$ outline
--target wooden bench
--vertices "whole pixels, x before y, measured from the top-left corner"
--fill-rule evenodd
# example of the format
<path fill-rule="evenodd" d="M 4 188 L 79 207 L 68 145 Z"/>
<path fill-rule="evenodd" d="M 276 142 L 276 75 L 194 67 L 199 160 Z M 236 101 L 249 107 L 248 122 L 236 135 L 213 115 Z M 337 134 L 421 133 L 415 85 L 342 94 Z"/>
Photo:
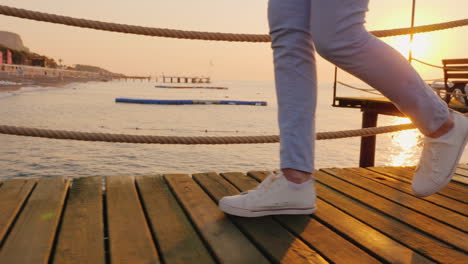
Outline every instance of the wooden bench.
<path fill-rule="evenodd" d="M 468 82 L 468 58 L 463 59 L 448 59 L 442 60 L 443 65 L 445 88 L 446 93 L 444 99 L 448 104 L 452 98 L 455 98 L 461 102 L 468 106 L 468 99 L 466 95 L 468 92 L 468 88 L 465 87 Z M 448 85 L 450 81 L 454 85 L 452 86 Z"/>

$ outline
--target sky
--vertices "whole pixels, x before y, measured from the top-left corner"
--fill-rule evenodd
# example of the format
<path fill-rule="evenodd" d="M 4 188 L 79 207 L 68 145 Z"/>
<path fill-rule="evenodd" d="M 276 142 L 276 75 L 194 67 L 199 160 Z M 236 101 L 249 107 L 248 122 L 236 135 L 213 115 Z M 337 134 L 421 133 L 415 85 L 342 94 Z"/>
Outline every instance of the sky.
<path fill-rule="evenodd" d="M 93 30 L 9 17 L 0 15 L 0 31 L 8 31 L 18 33 L 22 38 L 24 43 L 31 51 L 54 58 L 67 65 L 84 64 L 99 66 L 114 72 L 130 75 L 148 75 L 157 76 L 162 74 L 193 75 L 209 75 L 215 80 L 273 80 L 272 52 L 269 43 L 255 43 L 215 42 L 195 40 L 186 40 L 141 36 Z M 267 0 L 199 0 L 195 1 L 183 0 L 141 0 L 137 1 L 119 0 L 85 0 L 75 1 L 43 0 L 39 1 L 25 0 L 0 0 L 1 5 L 94 20 L 152 27 L 215 32 L 268 34 L 267 9 Z M 433 33 L 415 35 L 414 57 L 430 63 L 440 65 L 443 58 L 461 58 L 468 57 L 465 47 L 468 42 L 468 27 Z M 390 29 L 410 26 L 410 20 L 412 0 L 370 0 L 366 27 L 370 30 Z M 467 18 L 468 0 L 417 0 L 416 25 L 421 25 Z M 333 65 L 320 58 L 318 62 L 319 82 L 333 82 Z M 383 40 L 398 49 L 406 56 L 409 42 L 407 37 L 384 38 Z M 425 79 L 442 77 L 441 69 L 432 69 L 414 62 L 416 68 Z M 340 72 L 340 78 L 353 82 L 353 78 Z"/>

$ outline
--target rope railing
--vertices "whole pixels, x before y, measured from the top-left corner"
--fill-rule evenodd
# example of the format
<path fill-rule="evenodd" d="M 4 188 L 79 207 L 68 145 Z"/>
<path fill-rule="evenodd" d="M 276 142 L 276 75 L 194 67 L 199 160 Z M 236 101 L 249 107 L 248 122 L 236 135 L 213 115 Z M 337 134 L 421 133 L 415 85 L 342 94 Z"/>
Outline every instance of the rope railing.
<path fill-rule="evenodd" d="M 420 63 L 425 65 L 428 66 L 441 69 L 444 69 L 444 67 L 442 66 L 431 64 L 415 58 L 412 58 L 412 60 L 413 60 Z"/>
<path fill-rule="evenodd" d="M 39 12 L 0 5 L 0 14 L 14 17 L 92 29 L 132 34 L 160 37 L 218 41 L 247 42 L 271 42 L 270 36 L 265 34 L 243 34 L 178 30 L 163 28 L 154 28 L 90 20 Z M 59 130 L 53 130 L 23 127 L 0 125 L 0 134 L 74 140 L 152 144 L 238 144 L 271 143 L 279 142 L 279 136 L 275 135 L 263 136 L 209 137 L 182 137 L 168 136 L 134 135 L 82 132 Z M 331 132 L 321 132 L 316 134 L 317 140 L 353 137 L 363 137 L 415 128 L 413 124 L 398 125 Z M 422 33 L 458 27 L 468 25 L 468 19 L 462 19 L 448 22 L 415 27 L 384 30 L 370 31 L 375 37 L 386 37 Z M 365 89 L 354 87 L 340 82 L 340 84 L 366 92 L 372 92 Z"/>
<path fill-rule="evenodd" d="M 188 137 L 166 136 L 142 135 L 135 135 L 83 132 L 32 128 L 13 126 L 0 125 L 0 134 L 58 139 L 89 141 L 148 144 L 181 144 L 185 145 L 204 144 L 247 144 L 270 143 L 275 143 L 279 142 L 279 135 L 255 136 L 203 137 Z M 320 132 L 316 133 L 316 140 L 336 139 L 351 137 L 364 137 L 416 128 L 412 123 L 405 124 L 349 130 L 329 132 Z"/>
<path fill-rule="evenodd" d="M 431 64 L 415 58 L 413 58 L 411 59 L 417 62 L 425 65 L 428 66 L 445 70 L 452 71 L 468 71 L 468 69 L 466 68 L 447 67 Z"/>
<path fill-rule="evenodd" d="M 203 40 L 220 41 L 245 42 L 271 42 L 270 36 L 265 34 L 244 34 L 226 33 L 212 32 L 190 31 L 178 30 L 163 28 L 155 28 L 131 25 L 114 23 L 97 21 L 52 14 L 16 8 L 0 5 L 0 14 L 15 17 L 39 21 L 93 29 L 132 34 L 160 37 Z M 370 31 L 375 37 L 386 37 L 422 33 L 435 31 L 464 26 L 468 25 L 468 19 L 463 19 L 454 21 L 406 28 L 402 28 L 383 30 Z"/>
<path fill-rule="evenodd" d="M 374 89 L 369 89 L 356 87 L 340 81 L 337 81 L 337 83 L 349 88 L 356 90 L 357 90 L 368 93 L 376 95 L 382 95 L 382 94 L 378 92 Z"/>
<path fill-rule="evenodd" d="M 382 97 L 382 94 L 378 92 L 374 89 L 368 89 L 356 87 L 342 82 L 341 81 L 337 81 L 337 83 L 349 88 L 376 95 L 381 95 Z M 460 92 L 447 92 L 443 90 L 443 94 L 448 94 L 456 96 L 468 96 L 468 94 L 467 94 Z M 437 90 L 433 88 L 431 88 L 434 90 Z M 436 80 L 435 78 L 434 80 Z"/>
<path fill-rule="evenodd" d="M 382 94 L 378 92 L 374 89 L 369 89 L 356 87 L 340 81 L 337 81 L 337 83 L 344 86 L 352 89 L 357 90 L 368 93 L 382 96 Z M 444 90 L 441 91 L 445 94 L 448 94 L 456 96 L 468 96 L 468 94 L 457 92 L 447 92 Z M 435 79 L 431 80 L 424 80 L 426 81 L 430 81 L 437 80 L 439 79 Z M 433 88 L 431 88 L 434 90 L 437 90 Z"/>

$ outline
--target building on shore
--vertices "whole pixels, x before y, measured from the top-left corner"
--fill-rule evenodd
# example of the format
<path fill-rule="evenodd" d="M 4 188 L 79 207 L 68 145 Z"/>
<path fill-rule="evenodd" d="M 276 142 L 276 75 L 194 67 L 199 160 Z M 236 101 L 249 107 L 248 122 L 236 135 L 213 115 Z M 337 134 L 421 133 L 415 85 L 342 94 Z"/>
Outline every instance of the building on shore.
<path fill-rule="evenodd" d="M 9 75 L 16 75 L 20 77 L 39 77 L 62 78 L 66 77 L 69 78 L 105 78 L 109 76 L 103 76 L 102 74 L 93 72 L 79 71 L 63 69 L 56 68 L 52 68 L 36 66 L 31 66 L 12 64 L 4 64 L 0 66 L 0 71 L 5 73 Z"/>

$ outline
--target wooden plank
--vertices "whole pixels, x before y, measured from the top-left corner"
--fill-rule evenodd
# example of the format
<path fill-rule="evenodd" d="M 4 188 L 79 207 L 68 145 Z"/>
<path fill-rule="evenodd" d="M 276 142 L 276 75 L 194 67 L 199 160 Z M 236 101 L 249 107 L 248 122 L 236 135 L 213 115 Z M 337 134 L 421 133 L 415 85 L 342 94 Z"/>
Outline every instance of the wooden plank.
<path fill-rule="evenodd" d="M 468 177 L 461 176 L 456 174 L 456 175 L 453 176 L 452 181 L 454 181 L 460 184 L 468 185 Z"/>
<path fill-rule="evenodd" d="M 459 164 L 458 167 L 459 168 L 463 169 L 468 170 L 468 164 Z"/>
<path fill-rule="evenodd" d="M 159 246 L 161 257 L 164 263 L 181 264 L 193 262 L 195 259 L 197 263 L 215 263 L 212 257 L 181 208 L 165 182 L 162 176 L 140 176 L 136 178 L 137 180 L 137 186 L 141 194 L 143 203 L 153 232 Z"/>
<path fill-rule="evenodd" d="M 31 263 L 48 263 L 61 213 L 69 183 L 69 181 L 63 177 L 55 177 L 53 178 L 43 178 L 38 181 L 37 185 L 28 200 L 6 241 L 0 253 L 0 263 L 30 264 Z"/>
<path fill-rule="evenodd" d="M 468 169 L 458 168 L 457 168 L 455 172 L 457 174 L 461 176 L 468 177 Z"/>
<path fill-rule="evenodd" d="M 281 225 L 286 227 L 291 232 L 302 239 L 307 245 L 321 253 L 325 258 L 333 263 L 343 263 L 350 264 L 354 263 L 358 264 L 371 263 L 380 263 L 380 261 L 366 253 L 365 251 L 339 235 L 315 219 L 304 215 L 284 215 L 274 217 Z M 221 175 L 237 188 L 242 191 L 246 191 L 254 188 L 258 183 L 256 180 L 241 173 L 222 173 Z M 337 245 L 341 250 L 336 250 Z"/>
<path fill-rule="evenodd" d="M 102 177 L 84 177 L 74 179 L 69 191 L 56 248 L 54 258 L 54 264 L 58 264 L 65 263 L 69 264 L 94 263 L 105 263 L 104 234 L 102 188 Z"/>
<path fill-rule="evenodd" d="M 468 164 L 465 169 L 464 166 L 463 168 L 464 164 L 459 164 L 458 168 L 456 169 L 455 174 L 452 179 L 452 181 L 454 181 L 460 184 L 468 185 Z"/>
<path fill-rule="evenodd" d="M 459 167 L 456 169 L 455 174 L 452 179 L 452 181 L 454 181 L 460 184 L 468 185 L 468 169 L 466 169 L 462 168 L 459 164 Z"/>
<path fill-rule="evenodd" d="M 267 255 L 271 262 L 276 263 L 328 263 L 323 257 L 289 232 L 271 217 L 259 217 L 255 218 L 235 217 L 229 217 L 233 222 L 254 241 L 257 246 Z M 204 174 L 194 174 L 193 177 L 210 195 L 217 203 L 222 197 L 239 194 L 238 190 L 230 184 L 223 178 L 215 173 L 208 173 Z"/>
<path fill-rule="evenodd" d="M 26 199 L 35 185 L 36 179 L 12 179 L 7 182 L 0 189 L 0 249 L 3 242 L 3 240 L 8 230 L 12 224 L 14 220 L 18 214 Z"/>
<path fill-rule="evenodd" d="M 341 169 L 331 168 L 333 169 L 323 169 L 323 171 L 340 179 L 367 190 L 375 194 L 385 198 L 403 206 L 410 208 L 423 214 L 431 217 L 451 226 L 466 232 L 468 231 L 468 218 L 450 210 L 438 206 L 434 204 L 397 190 L 384 185 L 361 176 L 354 172 Z"/>
<path fill-rule="evenodd" d="M 452 79 L 450 78 L 459 79 L 468 79 L 468 74 L 466 73 L 446 73 L 445 76 L 445 78 Z"/>
<path fill-rule="evenodd" d="M 130 176 L 108 176 L 106 179 L 106 198 L 110 253 L 110 258 L 112 263 L 160 263 L 156 249 L 140 203 L 134 182 L 134 177 Z"/>
<path fill-rule="evenodd" d="M 219 209 L 218 207 L 208 196 L 188 175 L 180 174 L 172 174 L 170 175 L 164 175 L 167 181 L 200 233 L 203 238 L 210 247 L 219 262 L 224 263 L 270 263 L 255 247 L 234 225 Z"/>
<path fill-rule="evenodd" d="M 399 242 L 371 227 L 366 223 L 359 220 L 338 209 L 323 198 L 317 199 L 318 210 L 314 213 L 313 217 L 317 219 L 340 234 L 344 237 L 349 239 L 360 247 L 366 249 L 367 252 L 371 252 L 385 263 L 432 263 L 432 261 L 403 245 Z M 265 174 L 250 172 L 247 174 L 260 181 L 265 178 Z M 324 190 L 321 184 L 316 184 L 317 190 L 320 197 Z M 362 210 L 362 214 L 366 214 L 366 210 Z M 353 204 L 355 207 L 358 203 Z"/>
<path fill-rule="evenodd" d="M 446 65 L 444 70 L 448 71 L 449 72 L 464 72 L 468 71 L 468 66 L 452 65 Z"/>
<path fill-rule="evenodd" d="M 414 174 L 414 167 L 369 167 L 368 169 L 375 171 L 406 182 L 411 184 L 412 178 Z M 466 203 L 468 203 L 468 197 L 465 192 L 465 188 L 457 184 L 451 182 L 438 192 L 440 194 L 459 201 Z"/>
<path fill-rule="evenodd" d="M 362 110 L 373 111 L 377 112 L 380 114 L 399 116 L 404 116 L 387 98 L 371 97 L 335 97 L 335 107 L 356 108 L 361 108 Z M 468 107 L 463 105 L 453 104 L 449 104 L 450 108 L 460 112 L 464 113 L 468 112 Z"/>
<path fill-rule="evenodd" d="M 360 108 L 364 111 L 371 112 L 375 112 L 381 114 L 404 116 L 387 98 L 381 97 L 336 97 L 335 99 L 338 103 L 337 107 L 347 107 Z"/>
<path fill-rule="evenodd" d="M 442 62 L 444 65 L 447 64 L 464 64 L 468 63 L 468 59 L 466 58 L 461 58 L 459 59 L 443 59 Z"/>
<path fill-rule="evenodd" d="M 420 254 L 441 263 L 466 263 L 466 255 L 462 252 L 447 244 L 431 236 L 409 226 L 387 215 L 361 203 L 355 200 L 351 197 L 343 194 L 321 183 L 316 183 L 317 191 L 321 199 L 325 200 L 327 205 L 337 207 L 345 215 L 349 217 L 354 217 L 363 222 L 367 228 L 369 228 L 387 236 L 410 248 Z M 422 263 L 426 262 L 415 255 L 413 260 L 412 256 L 408 256 L 407 262 L 417 260 Z M 386 245 L 382 242 L 378 241 L 382 250 L 386 250 Z M 327 207 L 321 206 L 318 212 L 323 212 Z M 397 261 L 390 261 L 390 263 L 396 263 Z M 333 217 L 330 221 L 336 221 Z M 374 234 L 369 234 L 369 236 L 374 236 Z"/>
<path fill-rule="evenodd" d="M 410 183 L 404 182 L 396 179 L 374 171 L 368 169 L 360 168 L 346 168 L 345 170 L 356 172 L 361 176 L 368 178 L 377 182 L 381 183 L 409 194 L 413 195 Z M 466 216 L 468 215 L 468 204 L 463 203 L 438 194 L 434 194 L 427 197 L 419 198 L 425 200 L 459 213 Z"/>
<path fill-rule="evenodd" d="M 340 179 L 329 175 L 323 172 L 319 172 L 315 174 L 318 181 L 325 185 L 329 186 L 338 191 L 353 198 L 354 199 L 365 205 L 395 218 L 410 225 L 415 228 L 432 235 L 445 242 L 455 247 L 457 247 L 463 250 L 468 250 L 468 243 L 466 243 L 467 238 L 465 233 L 452 227 L 445 225 L 438 221 L 395 203 Z"/>

